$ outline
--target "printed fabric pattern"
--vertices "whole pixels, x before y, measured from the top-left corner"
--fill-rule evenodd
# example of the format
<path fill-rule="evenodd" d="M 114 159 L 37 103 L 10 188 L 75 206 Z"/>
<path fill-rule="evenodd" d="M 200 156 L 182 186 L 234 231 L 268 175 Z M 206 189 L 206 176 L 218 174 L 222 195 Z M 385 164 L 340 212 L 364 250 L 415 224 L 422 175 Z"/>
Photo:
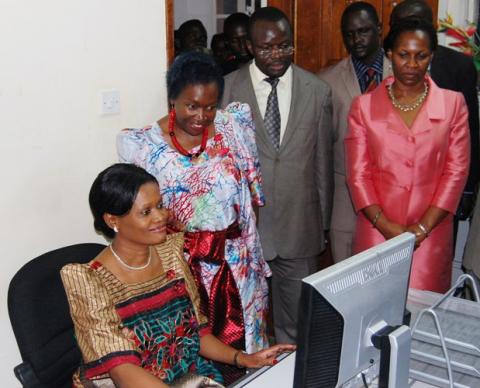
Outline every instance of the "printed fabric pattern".
<path fill-rule="evenodd" d="M 271 272 L 263 258 L 252 205 L 263 206 L 264 202 L 254 128 L 250 107 L 246 104 L 232 103 L 223 110 L 218 110 L 214 122 L 216 135 L 208 140 L 206 150 L 193 162 L 187 157 L 180 154 L 164 140 L 161 129 L 157 123 L 142 129 L 131 129 L 120 132 L 117 141 L 117 146 L 121 162 L 133 163 L 144 168 L 158 179 L 165 206 L 184 224 L 189 232 L 225 230 L 236 221 L 239 225 L 242 234 L 239 238 L 226 240 L 225 258 L 232 272 L 238 288 L 243 309 L 245 332 L 245 350 L 250 353 L 268 347 L 266 331 L 266 315 L 268 304 L 268 289 L 265 277 L 270 276 Z M 201 262 L 202 278 L 208 293 L 213 278 L 219 268 L 218 264 Z M 189 151 L 195 152 L 199 146 Z"/>

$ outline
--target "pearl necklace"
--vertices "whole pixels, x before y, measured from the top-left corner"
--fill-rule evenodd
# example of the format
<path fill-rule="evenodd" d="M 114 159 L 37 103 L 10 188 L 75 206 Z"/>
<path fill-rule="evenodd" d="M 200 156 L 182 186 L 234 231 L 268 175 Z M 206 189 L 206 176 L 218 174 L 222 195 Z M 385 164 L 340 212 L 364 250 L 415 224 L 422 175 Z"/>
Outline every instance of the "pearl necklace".
<path fill-rule="evenodd" d="M 133 266 L 131 266 L 124 261 L 114 250 L 112 244 L 110 244 L 109 247 L 112 253 L 119 263 L 125 267 L 130 270 L 142 270 L 146 268 L 150 265 L 152 256 L 152 250 L 150 246 L 149 248 L 149 255 L 146 264 L 137 267 Z"/>
<path fill-rule="evenodd" d="M 416 101 L 410 104 L 402 104 L 397 101 L 393 93 L 393 84 L 388 85 L 388 93 L 394 107 L 397 108 L 403 112 L 407 112 L 412 111 L 419 107 L 423 102 L 428 94 L 429 89 L 428 85 L 425 81 L 424 84 L 424 90 L 419 96 Z"/>

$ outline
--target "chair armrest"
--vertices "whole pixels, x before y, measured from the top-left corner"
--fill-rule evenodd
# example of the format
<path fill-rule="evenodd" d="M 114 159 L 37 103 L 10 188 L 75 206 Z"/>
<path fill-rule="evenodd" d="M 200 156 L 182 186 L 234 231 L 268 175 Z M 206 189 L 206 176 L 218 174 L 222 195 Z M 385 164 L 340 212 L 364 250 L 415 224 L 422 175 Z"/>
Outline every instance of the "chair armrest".
<path fill-rule="evenodd" d="M 31 365 L 27 362 L 23 362 L 15 367 L 14 370 L 15 375 L 21 383 L 24 388 L 47 388 L 42 384 L 41 384 L 36 375 Z"/>

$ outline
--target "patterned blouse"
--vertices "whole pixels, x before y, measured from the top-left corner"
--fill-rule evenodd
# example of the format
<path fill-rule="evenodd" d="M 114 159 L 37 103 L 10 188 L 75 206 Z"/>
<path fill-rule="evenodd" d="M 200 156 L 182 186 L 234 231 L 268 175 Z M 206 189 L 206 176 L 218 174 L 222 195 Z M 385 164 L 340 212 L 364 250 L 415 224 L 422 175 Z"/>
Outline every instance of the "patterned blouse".
<path fill-rule="evenodd" d="M 168 384 L 188 373 L 192 373 L 207 376 L 222 383 L 222 377 L 211 363 L 199 356 L 200 336 L 209 333 L 206 319 L 199 311 L 199 297 L 192 277 L 183 257 L 183 235 L 179 233 L 174 235 L 169 235 L 166 242 L 155 247 L 163 265 L 164 274 L 144 283 L 124 284 L 99 262 L 94 260 L 86 264 L 69 264 L 62 268 L 61 275 L 66 292 L 75 329 L 75 333 L 83 358 L 83 363 L 74 375 L 74 387 L 100 386 L 105 387 L 115 386 L 108 375 L 110 369 L 123 363 L 132 363 L 140 366 Z"/>
<path fill-rule="evenodd" d="M 216 135 L 208 140 L 206 149 L 193 164 L 188 157 L 180 154 L 165 141 L 161 129 L 157 123 L 142 129 L 131 129 L 123 131 L 118 135 L 117 144 L 120 161 L 139 165 L 156 177 L 159 182 L 165 206 L 185 225 L 188 232 L 226 230 L 231 224 L 237 221 L 241 231 L 240 238 L 226 240 L 225 258 L 233 274 L 241 299 L 245 329 L 245 350 L 250 353 L 257 351 L 268 346 L 266 331 L 266 313 L 268 305 L 268 288 L 265 278 L 272 273 L 263 258 L 252 204 L 263 206 L 264 202 L 254 128 L 250 107 L 246 104 L 232 103 L 223 110 L 218 110 L 214 122 Z M 220 265 L 202 262 L 202 279 L 208 293 L 214 276 Z M 196 147 L 189 151 L 194 152 L 200 147 Z"/>

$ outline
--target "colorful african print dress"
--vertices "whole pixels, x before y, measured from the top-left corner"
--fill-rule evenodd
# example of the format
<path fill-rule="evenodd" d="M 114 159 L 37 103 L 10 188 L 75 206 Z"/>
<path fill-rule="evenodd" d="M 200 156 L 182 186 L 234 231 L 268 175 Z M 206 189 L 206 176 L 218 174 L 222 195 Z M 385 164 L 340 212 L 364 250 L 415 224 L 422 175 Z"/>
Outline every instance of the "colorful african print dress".
<path fill-rule="evenodd" d="M 180 154 L 164 140 L 161 129 L 157 123 L 139 130 L 126 130 L 121 132 L 117 140 L 120 161 L 139 165 L 158 178 L 165 206 L 186 226 L 186 232 L 213 231 L 224 231 L 237 222 L 240 229 L 240 237 L 226 240 L 224 257 L 232 273 L 239 291 L 243 312 L 243 319 L 245 334 L 245 350 L 250 353 L 268 347 L 266 331 L 266 315 L 268 304 L 268 289 L 265 277 L 271 276 L 270 270 L 263 257 L 258 235 L 253 205 L 262 206 L 264 204 L 252 116 L 248 104 L 232 103 L 224 110 L 218 110 L 214 122 L 216 135 L 208 140 L 206 150 L 193 162 L 187 157 Z M 217 263 L 201 262 L 201 278 L 209 294 L 212 281 L 219 268 Z M 215 322 L 210 322 L 211 326 L 215 327 Z"/>
<path fill-rule="evenodd" d="M 206 317 L 199 313 L 199 298 L 193 278 L 183 257 L 183 235 L 179 233 L 174 235 L 169 235 L 166 242 L 156 247 L 158 255 L 162 258 L 164 273 L 146 283 L 124 284 L 99 262 L 94 260 L 86 264 L 70 264 L 62 268 L 61 275 L 66 292 L 75 329 L 76 338 L 84 360 L 73 378 L 73 387 L 115 387 L 108 374 L 110 369 L 123 363 L 131 363 L 140 366 L 166 383 L 172 383 L 187 374 L 203 375 L 222 382 L 222 376 L 211 363 L 199 356 L 200 337 L 210 332 Z"/>

